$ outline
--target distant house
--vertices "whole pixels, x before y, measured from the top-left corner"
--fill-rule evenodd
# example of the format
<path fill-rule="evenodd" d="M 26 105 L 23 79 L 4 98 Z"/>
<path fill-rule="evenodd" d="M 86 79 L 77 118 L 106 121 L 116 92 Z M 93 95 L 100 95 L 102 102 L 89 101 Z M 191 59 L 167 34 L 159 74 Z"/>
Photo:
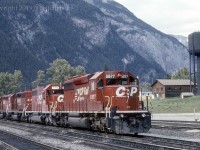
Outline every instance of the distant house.
<path fill-rule="evenodd" d="M 151 85 L 152 89 L 152 92 L 155 98 L 159 98 L 163 99 L 161 98 L 174 97 L 178 97 L 180 96 L 182 92 L 190 92 L 190 80 L 176 79 L 158 79 Z M 194 85 L 192 81 L 191 85 Z"/>
<path fill-rule="evenodd" d="M 148 96 L 149 99 L 153 99 L 154 98 L 154 94 L 153 96 L 152 91 L 146 90 L 142 91 L 144 90 L 140 91 L 140 99 L 142 100 L 146 100 Z"/>

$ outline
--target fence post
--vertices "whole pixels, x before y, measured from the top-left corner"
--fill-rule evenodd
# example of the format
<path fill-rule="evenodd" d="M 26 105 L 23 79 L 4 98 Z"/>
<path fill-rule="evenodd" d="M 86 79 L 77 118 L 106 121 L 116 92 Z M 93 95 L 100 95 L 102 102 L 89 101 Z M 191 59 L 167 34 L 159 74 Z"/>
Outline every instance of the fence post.
<path fill-rule="evenodd" d="M 149 110 L 148 107 L 148 96 L 146 96 L 147 108 L 147 110 Z"/>

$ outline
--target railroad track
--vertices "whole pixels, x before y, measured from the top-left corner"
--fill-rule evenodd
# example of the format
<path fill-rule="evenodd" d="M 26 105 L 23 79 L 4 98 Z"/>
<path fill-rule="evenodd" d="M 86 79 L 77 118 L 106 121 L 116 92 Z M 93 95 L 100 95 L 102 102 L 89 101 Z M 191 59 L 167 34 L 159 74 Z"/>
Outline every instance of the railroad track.
<path fill-rule="evenodd" d="M 29 132 L 39 133 L 47 137 L 55 137 L 62 140 L 69 140 L 69 141 L 73 140 L 84 141 L 84 144 L 88 145 L 89 144 L 95 145 L 99 148 L 106 149 L 125 149 L 129 150 L 138 149 L 147 150 L 151 149 L 158 150 L 162 149 L 163 150 L 180 150 L 184 149 L 195 150 L 199 150 L 200 148 L 200 143 L 196 142 L 186 141 L 176 139 L 164 138 L 142 135 L 136 137 L 134 136 L 126 136 L 128 135 L 120 136 L 118 135 L 101 133 L 88 131 L 77 130 L 58 128 L 50 126 L 47 126 L 31 124 L 24 123 L 12 122 L 8 123 L 8 121 L 5 123 L 9 124 L 10 127 L 15 128 L 21 129 L 23 126 L 23 129 Z M 2 122 L 0 122 L 0 124 L 5 124 Z"/>
<path fill-rule="evenodd" d="M 2 141 L 0 141 L 0 149 L 3 150 L 19 150 L 14 147 Z"/>
<path fill-rule="evenodd" d="M 55 147 L 48 145 L 45 144 L 37 141 L 35 141 L 29 138 L 27 138 L 18 134 L 12 133 L 8 131 L 2 131 L 1 129 L 0 134 L 1 141 L 2 140 L 6 141 L 2 143 L 4 143 L 3 146 L 6 150 L 28 150 L 26 149 L 33 150 L 35 149 L 40 150 L 60 150 Z"/>
<path fill-rule="evenodd" d="M 175 129 L 200 129 L 200 122 L 188 121 L 177 121 L 161 120 L 152 120 L 152 128 L 160 128 Z"/>

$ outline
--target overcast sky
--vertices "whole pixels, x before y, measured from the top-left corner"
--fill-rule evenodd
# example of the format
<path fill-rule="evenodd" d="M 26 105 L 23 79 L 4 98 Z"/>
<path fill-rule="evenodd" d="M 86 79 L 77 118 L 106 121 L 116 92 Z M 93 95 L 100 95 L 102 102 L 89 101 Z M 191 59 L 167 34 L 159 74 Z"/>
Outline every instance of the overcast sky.
<path fill-rule="evenodd" d="M 188 36 L 191 33 L 195 31 L 200 31 L 200 0 L 115 0 L 123 5 L 136 15 L 136 17 L 137 17 L 161 31 L 168 34 L 172 34 Z"/>

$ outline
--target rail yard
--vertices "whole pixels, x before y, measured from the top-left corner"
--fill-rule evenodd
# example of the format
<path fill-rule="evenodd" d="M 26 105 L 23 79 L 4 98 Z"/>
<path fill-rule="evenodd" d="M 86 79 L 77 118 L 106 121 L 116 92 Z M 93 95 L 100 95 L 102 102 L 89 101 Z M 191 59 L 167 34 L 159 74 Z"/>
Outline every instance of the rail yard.
<path fill-rule="evenodd" d="M 35 146 L 35 143 L 41 143 L 38 145 L 48 145 L 49 147 L 43 147 L 43 149 L 64 149 L 62 150 L 69 149 L 99 149 L 97 150 L 106 149 L 139 149 L 143 150 L 156 149 L 172 150 L 172 149 L 176 150 L 181 149 L 190 149 L 197 150 L 200 148 L 200 144 L 198 140 L 200 139 L 200 134 L 197 132 L 186 132 L 191 130 L 191 128 L 183 128 L 179 130 L 175 128 L 170 128 L 166 127 L 160 128 L 154 127 L 154 120 L 152 124 L 152 128 L 148 134 L 141 134 L 137 136 L 133 135 L 121 135 L 111 134 L 99 132 L 94 132 L 89 130 L 75 129 L 66 128 L 51 126 L 47 126 L 40 124 L 33 124 L 21 122 L 2 120 L 0 120 L 0 130 L 4 132 L 4 134 L 13 134 L 17 136 L 25 138 L 36 142 L 29 144 Z M 21 147 L 16 146 L 16 143 L 13 139 L 14 145 L 11 141 L 9 144 L 19 149 L 24 149 Z M 20 146 L 25 146 L 25 143 Z M 181 124 L 181 122 L 178 123 Z"/>
<path fill-rule="evenodd" d="M 32 149 L 81 149 L 125 149 L 129 150 L 134 149 L 139 149 L 143 150 L 156 149 L 169 150 L 188 149 L 199 150 L 200 146 L 199 122 L 193 122 L 162 120 L 155 120 L 156 116 L 149 111 L 139 99 L 139 83 L 138 78 L 128 72 L 118 71 L 105 71 L 86 75 L 73 77 L 65 81 L 63 85 L 55 84 L 50 84 L 44 87 L 38 87 L 35 89 L 5 95 L 0 98 L 0 131 L 1 133 L 0 140 L 5 143 L 17 149 Z"/>

